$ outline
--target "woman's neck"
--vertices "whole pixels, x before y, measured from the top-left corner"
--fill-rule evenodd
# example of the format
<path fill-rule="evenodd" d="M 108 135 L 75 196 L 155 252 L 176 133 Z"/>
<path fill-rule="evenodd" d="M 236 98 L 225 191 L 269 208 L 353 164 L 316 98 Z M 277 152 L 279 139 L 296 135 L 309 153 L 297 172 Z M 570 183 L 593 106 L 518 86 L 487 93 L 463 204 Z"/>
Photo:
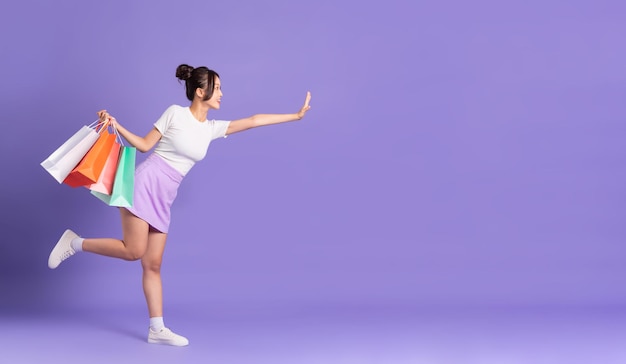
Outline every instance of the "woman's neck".
<path fill-rule="evenodd" d="M 195 100 L 194 100 L 190 106 L 190 110 L 192 114 L 196 119 L 197 120 L 201 122 L 205 121 L 207 118 L 209 108 L 205 105 L 202 105 L 204 104 Z"/>

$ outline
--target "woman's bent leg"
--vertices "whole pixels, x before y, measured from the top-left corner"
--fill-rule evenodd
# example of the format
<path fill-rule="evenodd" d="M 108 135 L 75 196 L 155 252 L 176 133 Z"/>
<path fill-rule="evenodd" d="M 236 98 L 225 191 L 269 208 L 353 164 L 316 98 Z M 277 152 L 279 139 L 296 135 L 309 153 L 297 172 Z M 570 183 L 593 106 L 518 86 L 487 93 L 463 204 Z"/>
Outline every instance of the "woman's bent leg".
<path fill-rule="evenodd" d="M 94 239 L 82 239 L 75 233 L 69 229 L 65 231 L 51 252 L 48 259 L 48 267 L 55 270 L 62 262 L 76 253 L 76 251 L 86 251 L 106 256 L 114 257 L 127 260 L 139 260 L 144 254 L 148 245 L 148 237 L 149 227 L 148 223 L 137 217 L 122 207 L 120 211 L 122 223 L 123 235 L 123 240 L 110 238 Z"/>
<path fill-rule="evenodd" d="M 84 239 L 83 246 L 83 250 L 100 255 L 118 258 L 126 260 L 137 260 L 142 258 L 148 248 L 149 224 L 143 220 L 137 217 L 124 208 L 120 208 L 121 220 L 122 220 L 123 240 L 110 238 Z"/>

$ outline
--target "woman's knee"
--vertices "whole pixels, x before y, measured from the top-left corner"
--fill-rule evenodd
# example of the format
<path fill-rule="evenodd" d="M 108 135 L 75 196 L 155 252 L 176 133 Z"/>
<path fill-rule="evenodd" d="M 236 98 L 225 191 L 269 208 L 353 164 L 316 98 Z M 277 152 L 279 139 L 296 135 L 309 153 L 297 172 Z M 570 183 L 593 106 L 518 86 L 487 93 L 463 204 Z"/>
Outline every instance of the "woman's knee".
<path fill-rule="evenodd" d="M 125 259 L 129 261 L 136 261 L 140 259 L 144 256 L 146 249 L 145 247 L 135 245 L 131 247 L 127 246 Z"/>
<path fill-rule="evenodd" d="M 125 260 L 134 261 L 141 259 L 144 255 L 147 249 L 149 232 L 149 225 L 144 221 L 140 219 L 122 207 L 120 210 L 122 218 L 123 240 L 126 249 Z"/>
<path fill-rule="evenodd" d="M 149 272 L 160 273 L 161 267 L 161 260 L 159 259 L 142 259 L 142 266 L 143 270 Z"/>

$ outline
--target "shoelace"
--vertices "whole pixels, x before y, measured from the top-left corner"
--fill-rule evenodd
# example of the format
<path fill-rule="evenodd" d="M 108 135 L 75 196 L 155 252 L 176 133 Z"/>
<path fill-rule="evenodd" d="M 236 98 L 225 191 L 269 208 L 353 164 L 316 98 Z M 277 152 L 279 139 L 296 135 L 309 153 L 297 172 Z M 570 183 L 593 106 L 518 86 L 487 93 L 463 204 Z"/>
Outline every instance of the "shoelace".
<path fill-rule="evenodd" d="M 164 329 L 159 333 L 162 335 L 168 338 L 168 339 L 172 339 L 177 338 L 178 335 L 174 333 L 170 330 L 166 329 Z"/>
<path fill-rule="evenodd" d="M 155 333 L 155 334 L 164 339 L 175 339 L 182 338 L 180 335 L 176 334 L 172 331 L 166 328 L 165 328 L 160 331 Z"/>
<path fill-rule="evenodd" d="M 75 252 L 71 249 L 70 249 L 68 250 L 67 250 L 61 255 L 60 260 L 61 261 L 63 261 L 72 256 Z"/>

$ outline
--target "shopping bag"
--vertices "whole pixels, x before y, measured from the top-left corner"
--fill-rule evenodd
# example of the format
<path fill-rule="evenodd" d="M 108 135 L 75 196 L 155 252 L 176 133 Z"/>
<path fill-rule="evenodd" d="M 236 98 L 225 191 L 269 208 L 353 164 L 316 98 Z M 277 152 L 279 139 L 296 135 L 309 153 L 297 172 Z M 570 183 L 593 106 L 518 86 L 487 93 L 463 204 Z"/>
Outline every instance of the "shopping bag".
<path fill-rule="evenodd" d="M 107 195 L 111 195 L 116 172 L 118 164 L 121 145 L 115 140 L 99 178 L 97 182 L 85 187 L 92 191 L 100 192 Z"/>
<path fill-rule="evenodd" d="M 116 138 L 115 134 L 108 131 L 106 123 L 100 127 L 98 139 L 78 164 L 69 174 L 62 182 L 72 187 L 87 186 L 97 182 L 110 153 Z"/>
<path fill-rule="evenodd" d="M 105 203 L 110 206 L 125 207 L 132 207 L 134 194 L 134 182 L 136 155 L 136 148 L 121 145 L 120 155 L 111 194 L 109 195 L 95 191 L 91 191 L 92 194 Z"/>
<path fill-rule="evenodd" d="M 40 165 L 61 184 L 64 180 L 96 142 L 99 136 L 93 126 L 99 121 L 96 121 L 91 124 L 80 129 L 58 148 L 46 159 Z"/>

